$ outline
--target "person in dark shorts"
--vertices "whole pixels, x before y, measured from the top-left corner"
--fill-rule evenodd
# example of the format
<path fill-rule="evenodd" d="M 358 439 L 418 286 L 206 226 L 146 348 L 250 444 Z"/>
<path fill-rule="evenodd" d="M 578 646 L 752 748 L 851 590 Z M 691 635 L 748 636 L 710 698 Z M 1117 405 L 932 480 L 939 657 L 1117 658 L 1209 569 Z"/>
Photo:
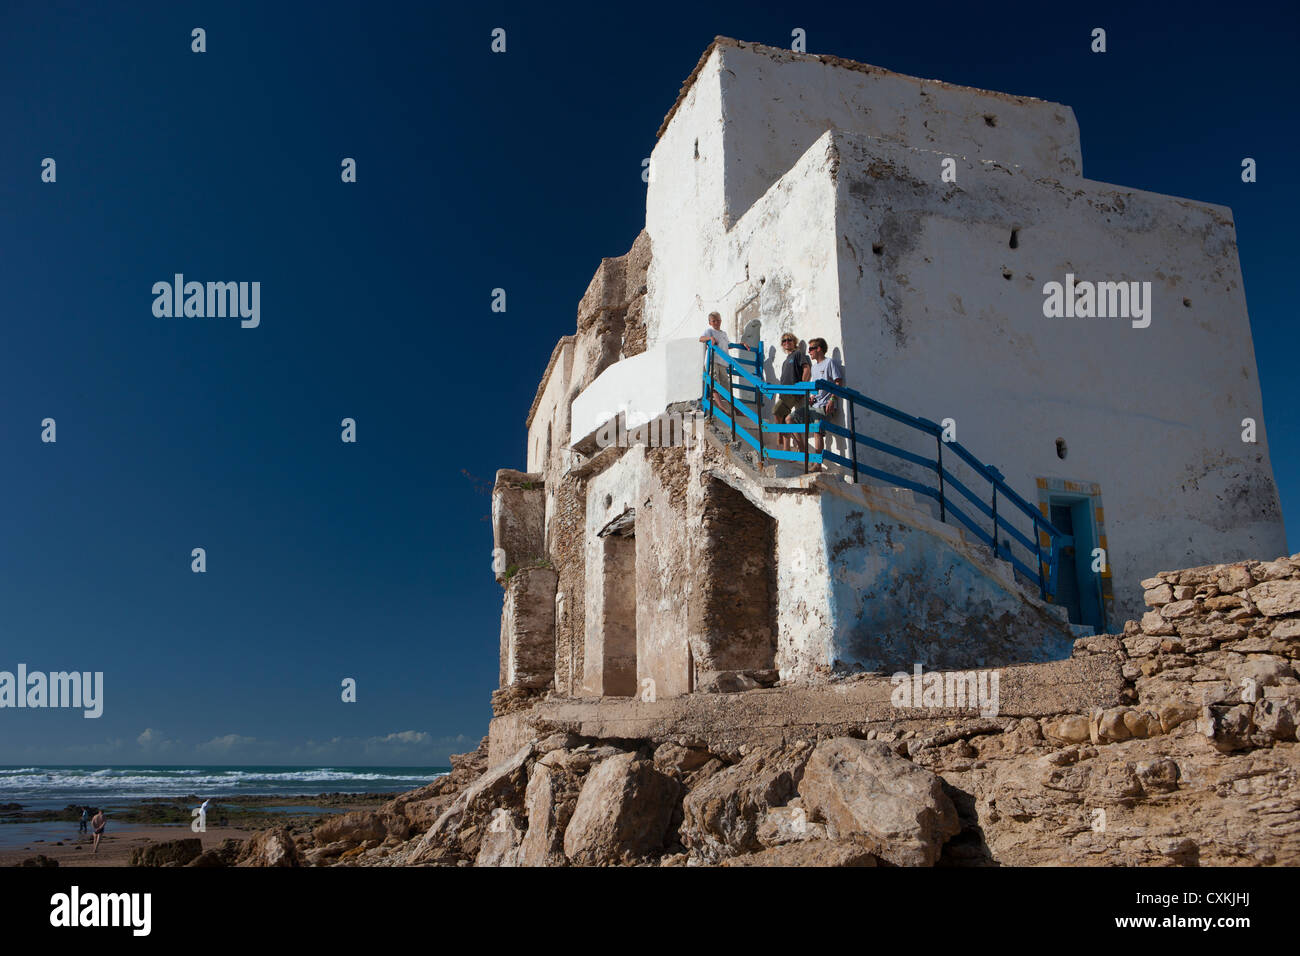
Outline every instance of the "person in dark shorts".
<path fill-rule="evenodd" d="M 92 852 L 97 852 L 98 847 L 106 825 L 106 819 L 102 809 L 97 809 L 95 814 L 90 821 L 93 828 L 93 833 L 94 847 Z"/>
<path fill-rule="evenodd" d="M 790 385 L 809 380 L 811 364 L 798 347 L 798 341 L 793 333 L 786 332 L 782 335 L 781 344 L 785 356 L 778 375 L 778 383 L 782 385 Z M 773 413 L 778 424 L 789 424 L 795 407 L 802 401 L 802 397 L 794 394 L 777 395 Z M 779 437 L 779 447 L 786 450 L 802 448 L 801 440 L 797 435 L 782 433 Z"/>

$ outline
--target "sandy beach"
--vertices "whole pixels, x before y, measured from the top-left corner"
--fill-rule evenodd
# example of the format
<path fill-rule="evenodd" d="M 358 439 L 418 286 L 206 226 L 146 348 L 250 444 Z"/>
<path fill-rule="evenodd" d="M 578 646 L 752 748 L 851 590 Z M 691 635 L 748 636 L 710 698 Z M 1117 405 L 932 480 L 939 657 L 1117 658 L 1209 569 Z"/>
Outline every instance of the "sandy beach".
<path fill-rule="evenodd" d="M 185 825 L 118 824 L 115 828 L 110 821 L 97 852 L 94 852 L 91 834 L 78 834 L 76 824 L 46 824 L 50 828 L 66 829 L 67 833 L 46 831 L 50 835 L 20 844 L 0 846 L 0 866 L 13 866 L 40 854 L 58 862 L 60 867 L 105 867 L 128 866 L 133 851 L 150 843 L 189 838 L 200 838 L 204 850 L 219 846 L 225 838 L 246 839 L 257 831 L 236 827 L 209 827 L 205 833 L 194 833 Z"/>
<path fill-rule="evenodd" d="M 14 819 L 0 823 L 0 867 L 14 866 L 39 855 L 58 862 L 59 866 L 129 866 L 132 853 L 137 849 L 155 843 L 198 837 L 204 850 L 219 847 L 225 839 L 245 840 L 270 827 L 286 827 L 294 834 L 307 833 L 330 818 L 353 810 L 378 808 L 389 795 L 372 793 L 350 794 L 331 793 L 306 796 L 243 795 L 222 798 L 203 833 L 194 833 L 189 822 L 181 822 L 194 798 L 178 802 L 168 799 L 135 801 L 108 810 L 108 825 L 96 853 L 91 832 L 80 834 L 77 819 L 40 818 L 41 810 L 34 819 Z M 148 819 L 160 815 L 164 819 Z"/>

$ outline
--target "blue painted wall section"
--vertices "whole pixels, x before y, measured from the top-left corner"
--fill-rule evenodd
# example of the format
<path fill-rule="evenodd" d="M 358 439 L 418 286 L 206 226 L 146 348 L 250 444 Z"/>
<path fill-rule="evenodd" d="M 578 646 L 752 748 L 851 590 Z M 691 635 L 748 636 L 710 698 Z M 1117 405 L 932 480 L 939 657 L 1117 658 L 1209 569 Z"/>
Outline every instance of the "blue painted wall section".
<path fill-rule="evenodd" d="M 1009 663 L 1063 659 L 1070 655 L 1075 635 L 1054 612 L 1008 581 L 1010 573 L 995 566 L 987 547 L 968 545 L 951 526 L 939 523 L 906 502 L 896 502 L 885 492 L 860 488 L 824 493 L 822 513 L 832 591 L 832 666 L 839 672 L 910 670 L 916 662 L 928 669 L 990 667 Z"/>

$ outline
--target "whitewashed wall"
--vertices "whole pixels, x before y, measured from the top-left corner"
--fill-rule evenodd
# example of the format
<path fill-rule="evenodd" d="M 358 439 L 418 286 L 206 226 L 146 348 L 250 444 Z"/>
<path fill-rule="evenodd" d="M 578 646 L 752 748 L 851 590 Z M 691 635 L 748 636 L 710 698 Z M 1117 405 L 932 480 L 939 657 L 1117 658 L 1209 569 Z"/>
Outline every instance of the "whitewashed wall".
<path fill-rule="evenodd" d="M 734 222 L 830 127 L 870 135 L 900 145 L 936 149 L 1019 165 L 1039 176 L 1082 175 L 1078 125 L 1070 107 L 1037 99 L 950 85 L 859 65 L 829 65 L 810 56 L 744 44 L 718 46 L 715 52 L 724 126 L 724 213 Z"/>
<path fill-rule="evenodd" d="M 573 441 L 600 427 L 599 412 L 632 406 L 651 417 L 673 399 L 697 395 L 698 337 L 708 310 L 719 310 L 734 341 L 746 316 L 759 315 L 769 347 L 787 327 L 803 339 L 823 335 L 845 364 L 848 385 L 917 416 L 956 419 L 959 441 L 1004 472 L 1013 488 L 1034 504 L 1039 475 L 1100 483 L 1118 615 L 1135 618 L 1142 609 L 1137 581 L 1160 569 L 1283 553 L 1285 540 L 1272 472 L 1231 213 L 1223 208 L 1082 180 L 1078 129 L 1070 109 L 1056 104 L 827 64 L 791 54 L 722 44 L 711 51 L 653 151 L 646 220 L 654 249 L 646 298 L 647 353 L 610 367 L 573 405 Z M 1080 279 L 1152 281 L 1154 316 L 1150 328 L 1135 329 L 1127 319 L 1046 319 L 1042 313 L 1044 282 L 1063 280 L 1068 271 Z M 934 447 L 884 427 L 878 433 L 928 455 Z M 1240 442 L 1242 418 L 1259 422 L 1258 444 Z M 956 160 L 957 184 L 941 182 L 941 161 Z M 1068 443 L 1067 460 L 1055 456 L 1058 436 Z M 683 369 L 680 383 L 654 388 Z M 793 548 L 782 527 L 777 548 Z"/>
<path fill-rule="evenodd" d="M 633 427 L 659 415 L 672 403 L 699 398 L 702 390 L 703 346 L 699 341 L 693 339 L 680 339 L 663 342 L 644 353 L 619 361 L 602 372 L 572 403 L 571 420 L 571 445 L 590 437 L 620 413 L 626 413 L 626 421 Z"/>
<path fill-rule="evenodd" d="M 1138 581 L 1160 570 L 1284 553 L 1285 539 L 1269 458 L 1251 335 L 1230 209 L 1074 178 L 1053 182 L 1001 165 L 959 158 L 956 185 L 940 182 L 941 154 L 903 148 L 865 137 L 837 132 L 839 254 L 845 361 L 850 385 L 914 415 L 956 419 L 959 441 L 1002 472 L 1021 495 L 1035 503 L 1037 475 L 1101 483 L 1117 610 L 1122 617 L 1138 617 L 1143 609 Z M 1136 328 L 1125 318 L 1044 318 L 1042 286 L 1071 272 L 1080 280 L 1151 281 L 1153 310 L 1149 328 Z M 1259 422 L 1258 444 L 1243 444 L 1241 422 L 1247 416 Z M 1067 459 L 1057 458 L 1056 438 L 1067 441 Z"/>

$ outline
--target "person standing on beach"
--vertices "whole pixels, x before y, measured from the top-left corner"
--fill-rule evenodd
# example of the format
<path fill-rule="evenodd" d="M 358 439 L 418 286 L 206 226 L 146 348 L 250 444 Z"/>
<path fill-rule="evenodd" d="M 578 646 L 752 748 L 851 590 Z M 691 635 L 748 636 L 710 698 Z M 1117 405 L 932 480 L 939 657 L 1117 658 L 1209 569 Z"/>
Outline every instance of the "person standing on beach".
<path fill-rule="evenodd" d="M 83 834 L 87 832 L 89 816 L 88 807 L 82 806 L 81 810 L 79 830 L 79 834 Z"/>
<path fill-rule="evenodd" d="M 97 809 L 95 814 L 91 821 L 93 829 L 94 847 L 92 853 L 97 852 L 98 847 L 106 825 L 106 819 L 102 809 Z"/>

